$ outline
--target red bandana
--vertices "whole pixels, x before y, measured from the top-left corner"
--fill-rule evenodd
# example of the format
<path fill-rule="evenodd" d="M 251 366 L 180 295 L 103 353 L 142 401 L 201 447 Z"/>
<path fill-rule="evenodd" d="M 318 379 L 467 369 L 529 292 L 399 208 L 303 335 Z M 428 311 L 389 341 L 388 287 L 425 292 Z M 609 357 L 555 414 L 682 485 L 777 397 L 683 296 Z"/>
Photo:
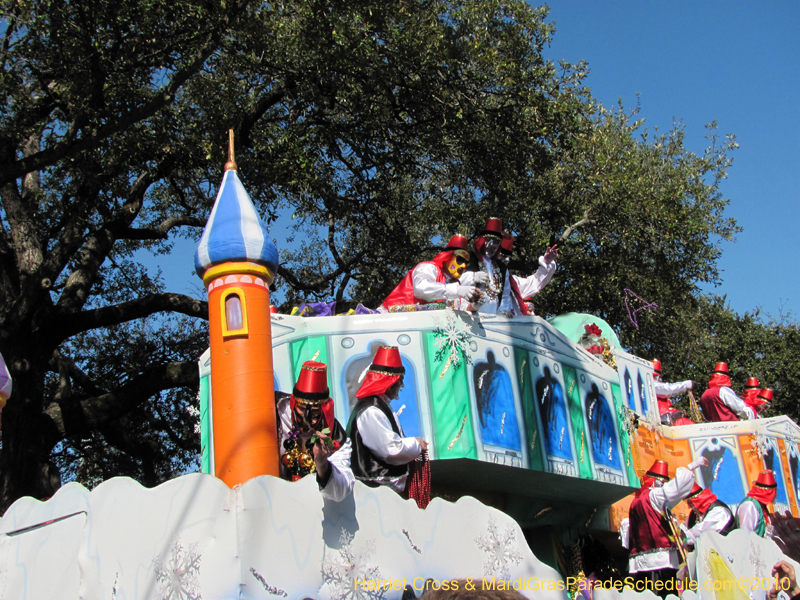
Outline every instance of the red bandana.
<path fill-rule="evenodd" d="M 695 497 L 687 500 L 701 515 L 705 515 L 710 505 L 717 500 L 717 496 L 709 489 L 705 489 Z"/>
<path fill-rule="evenodd" d="M 731 387 L 731 381 L 730 377 L 722 374 L 715 373 L 711 375 L 708 386 L 709 388 L 718 387 Z"/>

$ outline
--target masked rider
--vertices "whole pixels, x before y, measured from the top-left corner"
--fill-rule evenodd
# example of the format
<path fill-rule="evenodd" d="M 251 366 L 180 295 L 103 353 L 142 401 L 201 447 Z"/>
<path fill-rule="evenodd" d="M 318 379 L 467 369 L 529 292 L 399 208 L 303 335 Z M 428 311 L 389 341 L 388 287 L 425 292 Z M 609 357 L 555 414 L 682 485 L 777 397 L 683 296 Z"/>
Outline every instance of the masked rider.
<path fill-rule="evenodd" d="M 455 302 L 458 298 L 470 302 L 477 301 L 480 297 L 480 291 L 473 285 L 462 285 L 459 281 L 466 269 L 469 260 L 468 239 L 456 233 L 450 240 L 446 248 L 431 260 L 417 264 L 404 278 L 382 303 L 378 310 L 380 312 L 399 312 L 419 310 L 421 306 L 433 303 Z"/>
<path fill-rule="evenodd" d="M 327 384 L 327 366 L 323 363 L 307 360 L 302 366 L 297 382 L 291 395 L 276 393 L 283 396 L 277 403 L 281 457 L 281 477 L 295 481 L 315 471 L 316 479 L 323 497 L 339 502 L 352 492 L 355 479 L 350 464 L 352 448 L 344 427 L 334 418 L 334 408 Z"/>

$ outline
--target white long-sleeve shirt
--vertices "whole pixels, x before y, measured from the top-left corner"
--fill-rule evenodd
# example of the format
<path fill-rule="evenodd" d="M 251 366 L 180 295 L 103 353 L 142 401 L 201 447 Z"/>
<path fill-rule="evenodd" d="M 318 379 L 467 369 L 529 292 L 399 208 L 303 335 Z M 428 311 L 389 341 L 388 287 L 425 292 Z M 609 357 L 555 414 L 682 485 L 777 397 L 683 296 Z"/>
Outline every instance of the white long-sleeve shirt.
<path fill-rule="evenodd" d="M 739 528 L 751 532 L 755 531 L 759 518 L 759 513 L 757 507 L 750 501 L 740 503 L 737 508 L 737 517 L 739 521 Z M 770 524 L 766 524 L 766 529 L 764 537 L 769 539 L 772 538 L 773 532 L 773 528 Z"/>
<path fill-rule="evenodd" d="M 415 437 L 403 437 L 401 427 L 396 415 L 392 414 L 400 434 L 395 433 L 390 422 L 384 413 L 376 407 L 367 407 L 359 416 L 357 422 L 357 429 L 365 446 L 382 460 L 391 465 L 403 465 L 415 460 L 422 452 L 421 442 Z M 405 489 L 407 474 L 391 480 L 387 484 L 399 493 Z M 381 396 L 388 406 L 390 401 L 387 397 Z"/>
<path fill-rule="evenodd" d="M 745 420 L 755 419 L 756 417 L 752 409 L 729 387 L 719 387 L 719 394 L 720 400 L 734 412 L 740 419 Z"/>
<path fill-rule="evenodd" d="M 661 396 L 671 398 L 691 389 L 694 386 L 692 380 L 682 381 L 683 382 L 668 383 L 660 381 L 654 381 L 654 385 L 657 396 Z"/>
<path fill-rule="evenodd" d="M 671 509 L 681 501 L 691 490 L 694 479 L 694 474 L 690 469 L 683 467 L 678 467 L 674 478 L 670 480 L 661 487 L 651 489 L 649 500 L 652 508 L 660 514 L 664 514 L 665 507 Z M 643 571 L 651 571 L 666 568 L 679 569 L 679 558 L 676 548 L 669 548 L 629 557 L 629 574 Z M 623 547 L 629 548 L 629 534 L 630 524 L 628 518 L 621 523 L 620 534 Z"/>
<path fill-rule="evenodd" d="M 727 509 L 721 506 L 717 506 L 707 512 L 704 518 L 696 523 L 688 532 L 692 539 L 696 540 L 706 531 L 715 531 L 719 533 L 725 528 L 732 516 L 731 512 Z"/>
<path fill-rule="evenodd" d="M 503 294 L 498 303 L 498 298 L 489 298 L 479 308 L 477 312 L 495 314 L 502 311 L 516 315 L 522 314 L 518 304 L 511 291 L 510 277 L 513 277 L 519 289 L 521 299 L 531 297 L 543 289 L 551 280 L 557 268 L 557 263 L 553 260 L 548 263 L 542 255 L 539 259 L 539 266 L 536 272 L 525 278 L 511 275 L 510 270 L 506 269 Z M 494 274 L 495 266 L 490 258 L 481 255 L 482 263 L 491 280 Z M 465 272 L 460 279 L 460 285 L 474 285 L 475 272 Z"/>
<path fill-rule="evenodd" d="M 352 448 L 348 438 L 343 445 L 329 456 L 331 472 L 327 482 L 320 490 L 323 497 L 338 502 L 342 500 L 352 492 L 355 480 L 350 464 Z M 288 438 L 289 432 L 293 429 L 293 425 L 289 398 L 284 398 L 277 403 L 277 410 L 280 422 L 279 447 L 283 453 L 283 441 Z M 313 432 L 301 433 L 301 440 L 307 443 L 312 436 Z M 281 472 L 285 469 L 281 464 Z"/>

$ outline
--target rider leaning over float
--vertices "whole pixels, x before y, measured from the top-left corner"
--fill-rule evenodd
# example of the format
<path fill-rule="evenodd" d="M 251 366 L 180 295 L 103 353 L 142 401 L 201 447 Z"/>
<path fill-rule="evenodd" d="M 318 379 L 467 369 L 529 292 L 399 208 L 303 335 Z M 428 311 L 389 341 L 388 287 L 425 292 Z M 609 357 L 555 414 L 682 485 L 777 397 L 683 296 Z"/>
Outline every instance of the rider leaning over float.
<path fill-rule="evenodd" d="M 652 362 L 654 371 L 653 376 L 655 389 L 661 422 L 665 424 L 673 426 L 690 425 L 695 423 L 690 419 L 686 418 L 683 412 L 673 407 L 671 399 L 683 393 L 692 389 L 694 381 L 688 380 L 680 382 L 670 383 L 663 382 L 661 369 L 662 365 L 660 360 L 654 359 Z"/>
<path fill-rule="evenodd" d="M 404 278 L 382 303 L 378 310 L 380 312 L 400 312 L 417 310 L 426 305 L 433 303 L 453 302 L 460 298 L 470 302 L 477 301 L 480 297 L 480 291 L 471 283 L 463 284 L 460 279 L 465 271 L 470 257 L 467 238 L 456 233 L 450 240 L 446 248 L 431 260 L 417 264 Z"/>
<path fill-rule="evenodd" d="M 512 275 L 507 265 L 513 250 L 513 236 L 503 232 L 501 219 L 490 217 L 474 242 L 475 252 L 472 257 L 469 268 L 462 278 L 462 284 L 477 284 L 483 294 L 480 302 L 467 307 L 468 310 L 476 310 L 481 313 L 495 314 L 499 313 L 507 316 L 530 315 L 524 300 L 535 295 L 547 285 L 556 271 L 558 254 L 557 245 L 552 245 L 539 260 L 540 265 L 535 273 L 526 278 L 519 277 Z"/>

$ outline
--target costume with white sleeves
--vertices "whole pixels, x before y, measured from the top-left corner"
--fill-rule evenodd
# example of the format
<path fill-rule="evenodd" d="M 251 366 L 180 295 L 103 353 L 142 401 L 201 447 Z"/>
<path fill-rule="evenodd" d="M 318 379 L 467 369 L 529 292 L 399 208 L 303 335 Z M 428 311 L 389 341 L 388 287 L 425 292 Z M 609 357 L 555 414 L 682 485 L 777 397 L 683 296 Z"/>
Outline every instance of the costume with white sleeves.
<path fill-rule="evenodd" d="M 383 347 L 378 349 L 362 385 L 356 394 L 358 401 L 351 415 L 348 427 L 348 433 L 353 445 L 353 451 L 351 463 L 355 477 L 367 485 L 374 487 L 385 485 L 400 493 L 404 491 L 409 473 L 409 463 L 415 460 L 422 452 L 422 445 L 416 437 L 404 437 L 399 421 L 389 406 L 390 399 L 385 393 L 402 378 L 405 373 L 397 347 Z"/>
<path fill-rule="evenodd" d="M 279 430 L 281 477 L 294 481 L 315 469 L 314 451 L 311 439 L 318 431 L 328 428 L 333 451 L 328 457 L 329 470 L 322 478 L 317 472 L 317 481 L 323 497 L 339 502 L 352 492 L 355 479 L 350 466 L 351 452 L 351 442 L 347 438 L 345 430 L 333 415 L 333 404 L 327 384 L 327 366 L 323 363 L 307 360 L 302 366 L 297 382 L 291 395 L 275 393 L 281 396 L 276 405 Z M 298 422 L 315 412 L 322 417 L 312 425 L 305 421 L 302 428 Z M 303 408 L 306 417 L 298 416 L 297 410 Z"/>
<path fill-rule="evenodd" d="M 427 304 L 453 301 L 468 294 L 468 290 L 458 281 L 465 268 L 468 257 L 468 239 L 456 233 L 450 240 L 447 247 L 430 261 L 419 263 L 411 270 L 387 297 L 378 309 L 379 312 L 390 312 L 416 310 Z M 459 268 L 455 263 L 457 256 L 463 257 L 463 267 Z"/>
<path fill-rule="evenodd" d="M 754 411 L 730 388 L 731 383 L 727 364 L 723 362 L 718 362 L 709 381 L 708 388 L 703 394 L 699 402 L 703 413 L 707 421 L 713 422 L 733 421 L 755 419 Z"/>
<path fill-rule="evenodd" d="M 774 501 L 777 494 L 777 483 L 772 470 L 764 470 L 759 473 L 756 481 L 747 495 L 737 508 L 736 523 L 739 528 L 748 531 L 753 531 L 761 537 L 772 538 L 772 529 L 768 507 Z"/>
<path fill-rule="evenodd" d="M 692 471 L 703 463 L 698 461 L 689 464 L 688 468 L 680 467 L 676 470 L 675 478 L 656 488 L 666 477 L 666 463 L 657 460 L 642 482 L 642 487 L 635 495 L 629 511 L 629 523 L 627 529 L 627 539 L 623 538 L 623 546 L 629 549 L 629 574 L 666 569 L 679 569 L 679 561 L 677 549 L 671 535 L 665 511 L 677 505 L 691 490 L 694 478 Z"/>
<path fill-rule="evenodd" d="M 477 254 L 471 267 L 474 270 L 466 272 L 461 279 L 462 285 L 474 285 L 477 273 L 484 272 L 488 277 L 485 292 L 485 301 L 478 308 L 478 312 L 488 314 L 505 313 L 511 315 L 529 315 L 524 300 L 540 292 L 551 280 L 557 268 L 556 260 L 547 260 L 543 255 L 539 259 L 539 266 L 536 272 L 525 278 L 512 275 L 506 265 L 494 256 L 490 257 L 483 252 L 487 236 L 502 241 L 497 254 L 510 256 L 513 246 L 513 236 L 502 231 L 502 222 L 496 218 L 490 218 L 475 243 Z"/>
<path fill-rule="evenodd" d="M 735 528 L 735 520 L 731 509 L 723 502 L 709 489 L 705 489 L 695 483 L 690 493 L 685 499 L 692 511 L 688 517 L 686 533 L 691 540 L 696 540 L 706 531 L 715 531 L 722 535 L 726 535 Z"/>

